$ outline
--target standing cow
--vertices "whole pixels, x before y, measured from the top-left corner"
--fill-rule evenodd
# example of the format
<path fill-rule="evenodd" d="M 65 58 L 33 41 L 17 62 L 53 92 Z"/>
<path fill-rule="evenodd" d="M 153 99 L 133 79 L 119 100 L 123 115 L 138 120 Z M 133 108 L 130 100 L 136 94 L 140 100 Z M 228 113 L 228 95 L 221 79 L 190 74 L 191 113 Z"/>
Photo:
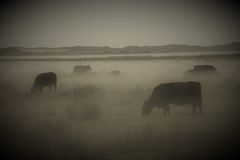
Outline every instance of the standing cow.
<path fill-rule="evenodd" d="M 192 106 L 192 111 L 195 112 L 197 107 L 198 107 L 201 114 L 202 110 L 202 101 L 201 88 L 201 84 L 198 82 L 177 82 L 173 83 L 166 83 L 158 85 L 153 91 L 152 94 L 148 100 L 144 103 L 142 115 L 146 115 L 150 113 L 154 106 L 161 108 L 163 108 L 164 113 L 165 114 L 163 115 L 170 114 L 169 104 L 181 105 L 188 104 Z"/>
<path fill-rule="evenodd" d="M 37 75 L 34 81 L 33 85 L 31 89 L 31 91 L 34 93 L 38 90 L 41 94 L 43 87 L 49 87 L 49 92 L 50 92 L 53 85 L 55 92 L 56 90 L 57 77 L 55 73 L 51 72 L 46 72 L 48 73 L 44 73 Z"/>

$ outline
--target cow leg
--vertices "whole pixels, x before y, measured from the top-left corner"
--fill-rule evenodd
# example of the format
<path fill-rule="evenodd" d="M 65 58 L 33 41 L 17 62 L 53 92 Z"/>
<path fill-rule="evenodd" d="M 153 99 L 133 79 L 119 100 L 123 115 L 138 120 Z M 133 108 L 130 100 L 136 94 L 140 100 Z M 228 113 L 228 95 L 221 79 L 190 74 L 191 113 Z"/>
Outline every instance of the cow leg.
<path fill-rule="evenodd" d="M 41 87 L 39 86 L 38 85 L 36 89 L 38 93 L 41 93 Z"/>
<path fill-rule="evenodd" d="M 54 86 L 54 91 L 56 91 L 57 87 L 55 83 Z"/>
<path fill-rule="evenodd" d="M 202 112 L 202 105 L 200 105 L 202 104 L 198 105 L 200 115 Z"/>
<path fill-rule="evenodd" d="M 192 113 L 195 113 L 196 111 L 196 105 L 194 103 L 192 106 Z"/>
<path fill-rule="evenodd" d="M 52 86 L 50 84 L 49 87 L 49 93 L 51 90 Z"/>
<path fill-rule="evenodd" d="M 170 113 L 169 105 L 167 105 L 164 107 L 163 108 L 164 115 L 169 115 Z"/>
<path fill-rule="evenodd" d="M 41 87 L 43 86 L 39 87 L 39 92 L 42 93 L 43 87 Z"/>
<path fill-rule="evenodd" d="M 166 113 L 166 108 L 164 106 L 163 110 L 163 114 L 166 115 L 167 111 Z"/>
<path fill-rule="evenodd" d="M 168 104 L 166 108 L 167 110 L 167 114 L 170 115 L 170 108 Z"/>

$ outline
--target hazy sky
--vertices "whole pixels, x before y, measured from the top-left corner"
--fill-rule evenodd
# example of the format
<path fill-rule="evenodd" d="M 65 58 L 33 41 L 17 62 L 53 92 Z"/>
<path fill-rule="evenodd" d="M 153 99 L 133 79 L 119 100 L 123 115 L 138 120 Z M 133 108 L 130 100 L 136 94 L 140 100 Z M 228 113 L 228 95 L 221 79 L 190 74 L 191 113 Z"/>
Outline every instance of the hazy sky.
<path fill-rule="evenodd" d="M 0 21 L 1 19 L 0 38 L 0 47 L 14 46 L 37 47 L 52 47 L 80 45 L 120 47 L 130 45 L 162 45 L 172 43 L 176 43 L 198 45 L 203 45 L 222 44 L 240 40 L 240 25 L 239 23 L 240 17 L 237 5 L 230 1 L 226 2 L 199 0 L 194 1 L 186 0 L 147 0 L 143 1 L 139 0 L 133 0 L 129 1 L 125 0 L 85 0 L 73 1 L 69 0 L 65 1 L 43 1 L 9 1 L 1 2 Z"/>

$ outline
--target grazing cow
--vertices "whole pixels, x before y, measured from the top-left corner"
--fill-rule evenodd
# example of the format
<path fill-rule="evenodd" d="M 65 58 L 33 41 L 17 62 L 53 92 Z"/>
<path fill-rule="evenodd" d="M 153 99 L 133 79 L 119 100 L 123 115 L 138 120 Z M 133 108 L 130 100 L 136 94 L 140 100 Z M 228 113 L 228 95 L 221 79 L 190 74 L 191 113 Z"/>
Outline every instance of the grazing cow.
<path fill-rule="evenodd" d="M 192 111 L 194 112 L 196 111 L 196 107 L 198 107 L 201 114 L 202 108 L 202 101 L 201 88 L 201 84 L 198 82 L 176 82 L 174 83 L 167 83 L 161 84 L 154 88 L 154 89 L 149 99 L 144 103 L 142 113 L 144 115 L 146 115 L 150 113 L 154 106 L 161 108 L 163 108 L 164 113 L 165 114 L 163 115 L 170 114 L 169 104 L 181 105 L 188 104 L 192 106 Z"/>
<path fill-rule="evenodd" d="M 51 89 L 53 85 L 54 87 L 55 92 L 56 90 L 57 77 L 56 74 L 52 72 L 47 72 L 49 73 L 43 73 L 36 76 L 35 80 L 31 89 L 31 91 L 34 93 L 38 90 L 41 94 L 43 87 L 47 86 L 45 87 L 49 87 L 49 91 L 50 93 Z"/>

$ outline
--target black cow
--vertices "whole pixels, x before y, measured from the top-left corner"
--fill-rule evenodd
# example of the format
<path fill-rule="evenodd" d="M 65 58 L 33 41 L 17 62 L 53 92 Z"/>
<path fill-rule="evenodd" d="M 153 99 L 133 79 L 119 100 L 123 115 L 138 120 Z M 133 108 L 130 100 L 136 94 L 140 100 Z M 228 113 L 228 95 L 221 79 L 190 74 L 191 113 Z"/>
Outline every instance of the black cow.
<path fill-rule="evenodd" d="M 48 73 L 43 73 L 36 76 L 35 80 L 31 89 L 31 90 L 34 94 L 37 90 L 40 92 L 42 92 L 43 87 L 49 87 L 49 90 L 50 92 L 53 85 L 54 87 L 55 92 L 56 90 L 57 77 L 55 73 L 51 72 L 46 72 Z"/>
<path fill-rule="evenodd" d="M 167 83 L 161 84 L 154 88 L 152 94 L 148 100 L 144 102 L 143 110 L 142 114 L 145 115 L 149 114 L 154 106 L 161 108 L 163 108 L 164 113 L 165 114 L 163 115 L 170 114 L 169 104 L 181 105 L 188 104 L 192 106 L 192 111 L 195 112 L 197 107 L 198 107 L 201 114 L 202 110 L 202 101 L 201 88 L 201 84 L 198 82 L 177 82 L 173 83 Z"/>

